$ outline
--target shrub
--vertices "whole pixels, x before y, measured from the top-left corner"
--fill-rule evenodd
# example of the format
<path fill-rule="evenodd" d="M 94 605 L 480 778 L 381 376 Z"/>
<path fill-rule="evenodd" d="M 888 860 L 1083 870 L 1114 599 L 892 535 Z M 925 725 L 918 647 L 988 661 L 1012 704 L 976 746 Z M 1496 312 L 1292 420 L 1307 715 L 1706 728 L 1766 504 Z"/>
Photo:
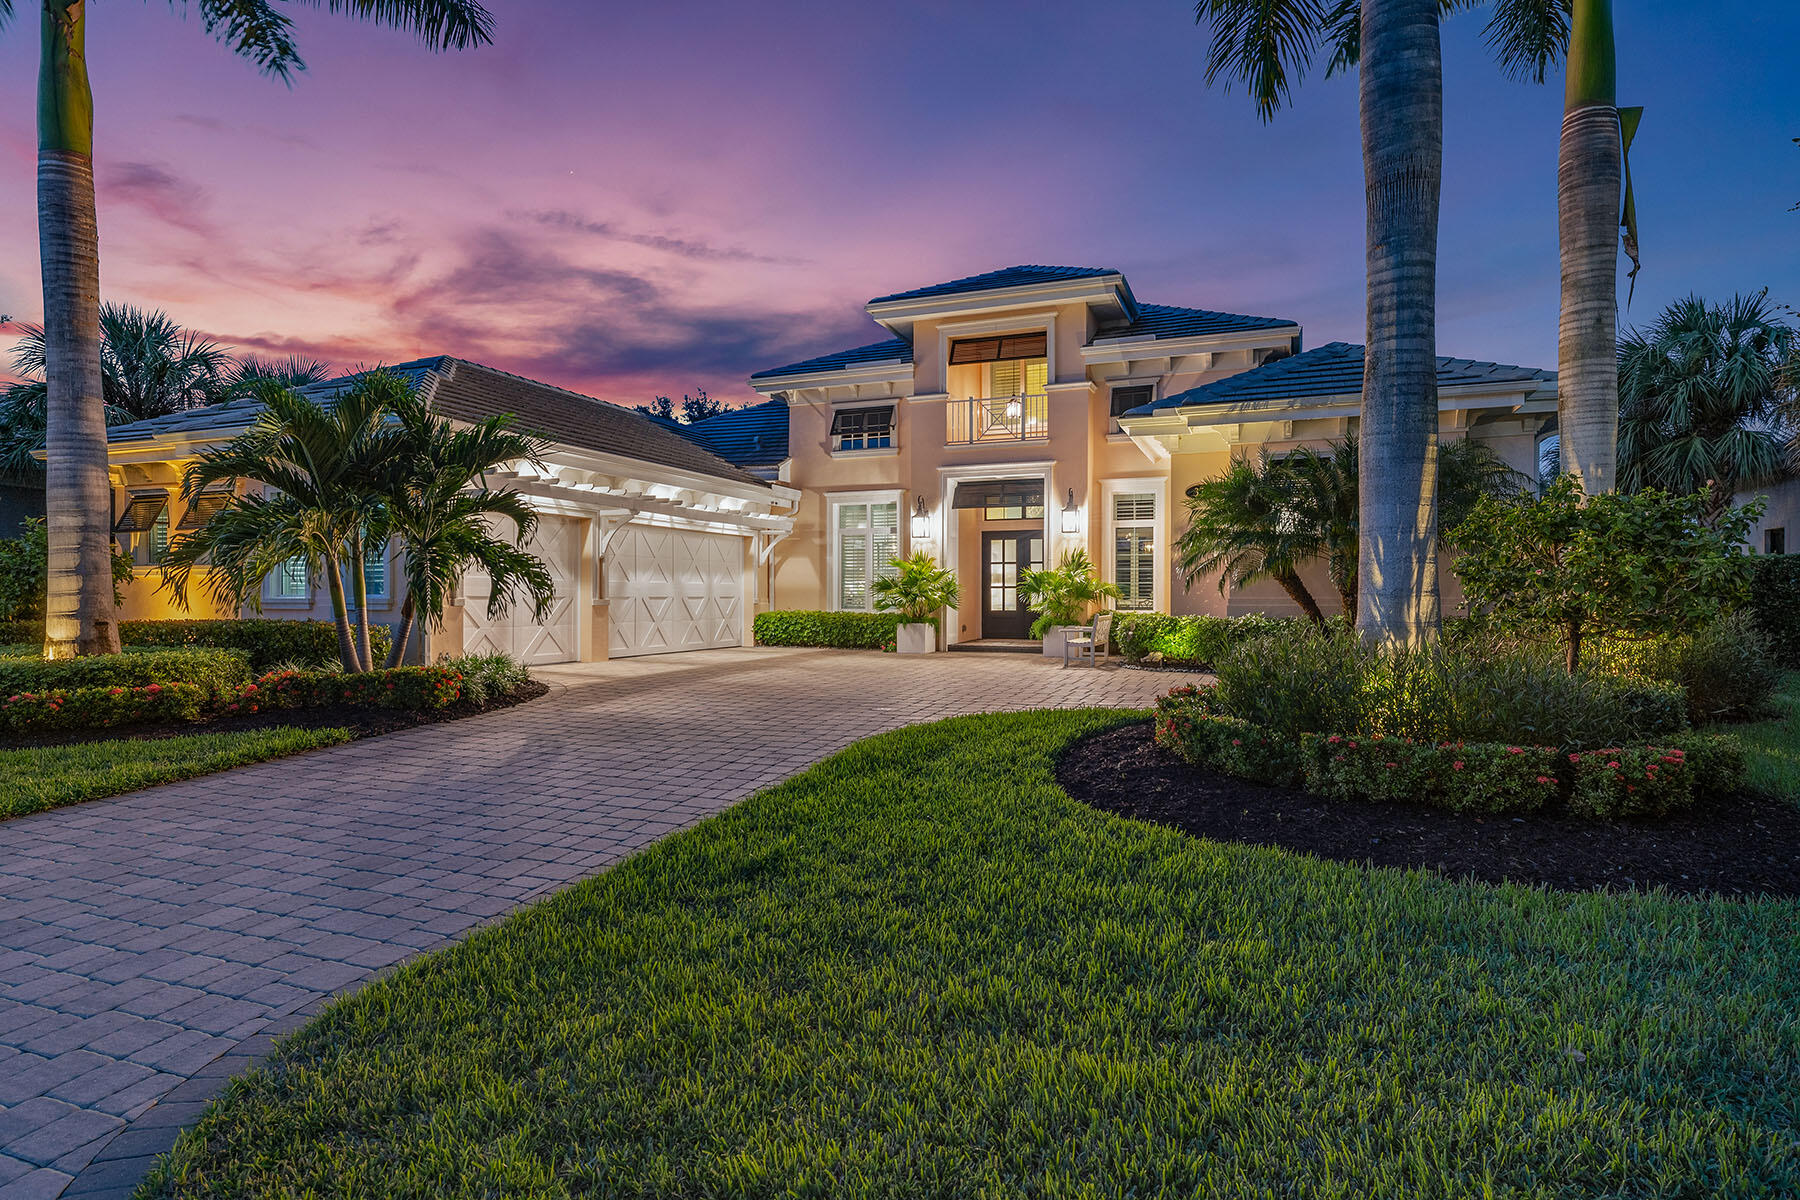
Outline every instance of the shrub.
<path fill-rule="evenodd" d="M 1201 616 L 1177 616 L 1155 613 L 1121 612 L 1116 615 L 1113 627 L 1113 643 L 1128 662 L 1141 662 L 1153 654 L 1160 655 L 1162 663 L 1209 669 L 1229 645 L 1304 629 L 1310 624 L 1301 618 L 1273 618 L 1258 614 L 1232 618 Z"/>
<path fill-rule="evenodd" d="M 1106 599 L 1117 600 L 1122 594 L 1117 585 L 1101 580 L 1084 550 L 1076 549 L 1065 553 L 1054 568 L 1020 571 L 1018 586 L 1020 601 L 1039 613 L 1030 630 L 1032 638 L 1043 638 L 1052 628 L 1082 624 L 1088 621 L 1092 611 Z"/>
<path fill-rule="evenodd" d="M 1376 735 L 1368 740 L 1334 735 L 1304 737 L 1304 767 L 1307 789 L 1324 796 L 1402 803 L 1425 802 L 1457 812 L 1507 813 L 1537 810 L 1557 795 L 1556 751 L 1546 747 L 1470 742 L 1426 742 Z"/>
<path fill-rule="evenodd" d="M 809 610 L 780 610 L 756 614 L 753 626 L 755 640 L 758 645 L 819 647 L 845 649 L 881 649 L 885 643 L 895 641 L 897 625 L 906 621 L 903 615 L 895 612 L 840 612 Z M 926 623 L 937 624 L 937 618 Z"/>
<path fill-rule="evenodd" d="M 205 688 L 193 683 L 178 682 L 168 684 L 152 683 L 141 686 L 96 686 L 35 692 L 9 693 L 0 697 L 0 727 L 14 733 L 107 727 L 137 723 L 162 723 L 199 720 L 210 698 Z"/>
<path fill-rule="evenodd" d="M 40 626 L 36 639 L 0 639 L 5 641 L 22 640 L 42 641 L 41 625 L 47 600 L 48 556 L 47 524 L 44 518 L 27 518 L 19 537 L 0 540 L 0 621 L 38 621 Z M 114 552 L 111 559 L 115 604 L 123 604 L 121 586 L 133 578 L 133 564 L 128 556 Z"/>
<path fill-rule="evenodd" d="M 1749 613 L 1737 613 L 1703 624 L 1694 633 L 1642 642 L 1612 642 L 1596 648 L 1595 658 L 1610 672 L 1664 681 L 1680 686 L 1685 692 L 1689 722 L 1697 724 L 1754 719 L 1766 711 L 1779 685 L 1779 674 L 1772 655 L 1770 641 Z"/>
<path fill-rule="evenodd" d="M 324 621 L 265 618 L 131 621 L 120 622 L 120 635 L 123 646 L 197 646 L 238 650 L 247 655 L 253 673 L 264 673 L 279 664 L 293 661 L 317 668 L 339 661 L 335 624 Z M 17 643 L 41 647 L 45 633 L 42 620 L 0 623 L 0 643 Z M 372 647 L 377 660 L 383 660 L 391 643 L 391 631 L 386 625 L 371 626 Z"/>
<path fill-rule="evenodd" d="M 897 612 L 905 623 L 923 623 L 935 617 L 943 608 L 956 606 L 959 599 L 959 586 L 953 571 L 940 566 L 930 554 L 921 550 L 908 559 L 892 558 L 893 574 L 876 578 L 873 587 L 876 608 L 885 612 Z"/>
<path fill-rule="evenodd" d="M 1599 818 L 1663 815 L 1692 805 L 1695 796 L 1692 769 L 1682 749 L 1641 746 L 1605 748 L 1567 755 L 1566 773 L 1570 780 L 1568 806 L 1573 813 Z"/>
<path fill-rule="evenodd" d="M 1217 713 L 1210 692 L 1188 687 L 1173 691 L 1157 702 L 1154 729 L 1155 741 L 1191 764 L 1263 783 L 1291 785 L 1299 782 L 1303 773 L 1299 749 L 1293 740 L 1274 735 L 1251 722 Z"/>
<path fill-rule="evenodd" d="M 438 663 L 459 673 L 462 677 L 461 698 L 478 705 L 507 696 L 530 681 L 531 675 L 524 665 L 503 652 L 483 655 L 469 655 L 445 658 Z"/>
<path fill-rule="evenodd" d="M 442 709 L 460 698 L 464 675 L 450 663 L 423 667 L 405 667 L 357 673 L 322 671 L 285 671 L 268 673 L 243 689 L 235 699 L 222 708 L 222 712 L 255 712 L 260 710 L 331 707 L 382 707 L 416 711 Z"/>
<path fill-rule="evenodd" d="M 97 688 L 139 688 L 153 684 L 193 684 L 208 698 L 236 691 L 253 677 L 246 655 L 235 651 L 205 648 L 175 649 L 133 649 L 124 653 L 51 661 L 36 657 L 0 658 L 0 696 L 26 692 L 70 691 Z"/>
<path fill-rule="evenodd" d="M 1743 746 L 1735 736 L 1715 732 L 1690 732 L 1659 741 L 1661 745 L 1683 751 L 1690 772 L 1695 798 L 1704 800 L 1736 794 L 1744 789 L 1748 778 L 1748 764 Z"/>
<path fill-rule="evenodd" d="M 1790 669 L 1800 669 L 1800 554 L 1754 556 L 1751 560 L 1751 576 L 1749 610 L 1755 623 L 1768 640 L 1771 653 L 1778 664 Z"/>

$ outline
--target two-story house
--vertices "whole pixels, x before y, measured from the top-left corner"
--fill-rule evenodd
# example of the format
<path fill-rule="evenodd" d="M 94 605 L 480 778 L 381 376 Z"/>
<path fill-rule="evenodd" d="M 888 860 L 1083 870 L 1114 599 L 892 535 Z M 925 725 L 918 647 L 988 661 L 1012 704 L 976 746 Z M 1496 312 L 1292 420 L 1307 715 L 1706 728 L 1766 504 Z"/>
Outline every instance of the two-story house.
<path fill-rule="evenodd" d="M 1018 573 L 1081 547 L 1123 594 L 1122 608 L 1184 613 L 1286 612 L 1291 602 L 1272 584 L 1221 593 L 1214 579 L 1185 586 L 1170 554 L 1173 540 L 1186 523 L 1186 489 L 1225 468 L 1232 455 L 1321 444 L 1356 434 L 1362 374 L 1361 347 L 1338 343 L 1303 351 L 1301 326 L 1293 320 L 1139 302 L 1122 273 L 1102 268 L 1019 266 L 875 298 L 865 308 L 887 339 L 759 372 L 749 383 L 786 407 L 785 459 L 771 469 L 801 494 L 792 532 L 774 548 L 760 592 L 776 608 L 870 609 L 873 583 L 895 557 L 923 548 L 958 571 L 964 602 L 945 622 L 950 642 L 1024 637 L 1031 621 L 1018 596 Z M 1517 470 L 1535 472 L 1537 444 L 1555 419 L 1553 372 L 1469 360 L 1440 359 L 1441 435 L 1487 439 Z M 768 429 L 775 410 L 767 403 L 711 419 L 689 433 L 718 446 L 740 422 Z"/>

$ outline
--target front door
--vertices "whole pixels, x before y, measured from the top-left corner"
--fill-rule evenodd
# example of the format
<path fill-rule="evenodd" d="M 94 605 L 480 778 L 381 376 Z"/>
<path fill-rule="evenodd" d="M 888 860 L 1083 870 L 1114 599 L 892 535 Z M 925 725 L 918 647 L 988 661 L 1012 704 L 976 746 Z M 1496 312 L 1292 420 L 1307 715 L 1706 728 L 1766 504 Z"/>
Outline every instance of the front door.
<path fill-rule="evenodd" d="M 1020 571 L 1042 569 L 1044 540 L 1042 532 L 984 532 L 982 536 L 986 578 L 982 604 L 982 637 L 1027 639 L 1034 617 L 1019 595 Z"/>

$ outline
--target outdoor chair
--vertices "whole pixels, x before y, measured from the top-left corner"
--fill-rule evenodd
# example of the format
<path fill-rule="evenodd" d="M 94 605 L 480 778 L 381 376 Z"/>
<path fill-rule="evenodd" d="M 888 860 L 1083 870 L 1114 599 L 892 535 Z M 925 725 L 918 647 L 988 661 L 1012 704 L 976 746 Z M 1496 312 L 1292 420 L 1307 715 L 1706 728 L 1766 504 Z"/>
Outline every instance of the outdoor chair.
<path fill-rule="evenodd" d="M 1074 660 L 1086 659 L 1090 665 L 1097 666 L 1108 658 L 1110 633 L 1114 615 L 1110 610 L 1097 614 L 1085 632 L 1070 631 L 1065 634 L 1063 648 L 1065 669 Z"/>

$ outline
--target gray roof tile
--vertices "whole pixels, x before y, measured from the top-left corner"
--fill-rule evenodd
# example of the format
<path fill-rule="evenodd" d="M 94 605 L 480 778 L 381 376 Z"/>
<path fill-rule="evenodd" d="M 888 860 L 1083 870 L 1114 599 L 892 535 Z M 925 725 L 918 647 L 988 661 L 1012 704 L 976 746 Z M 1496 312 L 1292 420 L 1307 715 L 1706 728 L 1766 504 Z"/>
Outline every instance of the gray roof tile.
<path fill-rule="evenodd" d="M 1105 268 L 1041 265 L 1019 265 L 870 299 L 870 304 L 953 295 L 1077 279 L 1120 274 L 1116 269 Z"/>

